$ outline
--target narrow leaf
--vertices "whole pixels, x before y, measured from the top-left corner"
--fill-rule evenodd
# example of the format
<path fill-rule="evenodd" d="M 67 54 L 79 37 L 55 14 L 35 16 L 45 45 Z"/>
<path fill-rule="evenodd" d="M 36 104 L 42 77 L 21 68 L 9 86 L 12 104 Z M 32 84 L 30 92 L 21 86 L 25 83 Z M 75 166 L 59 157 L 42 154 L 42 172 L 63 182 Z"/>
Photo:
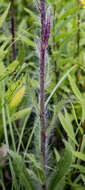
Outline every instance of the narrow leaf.
<path fill-rule="evenodd" d="M 11 118 L 12 121 L 20 119 L 24 117 L 25 115 L 30 114 L 30 113 L 32 109 L 33 108 L 28 108 L 21 110 L 13 114 Z"/>
<path fill-rule="evenodd" d="M 6 10 L 0 17 L 0 26 L 1 28 L 3 24 L 8 13 L 10 6 L 10 4 L 9 4 Z"/>
<path fill-rule="evenodd" d="M 67 134 L 73 142 L 77 145 L 77 140 L 76 142 L 75 136 L 73 130 L 73 128 L 71 124 L 70 118 L 69 118 L 67 113 L 66 119 L 61 112 L 58 114 L 58 116 L 63 127 Z"/>
<path fill-rule="evenodd" d="M 85 161 L 85 154 L 77 151 L 73 151 L 73 155 L 81 160 Z"/>
<path fill-rule="evenodd" d="M 78 99 L 78 100 L 82 101 L 82 96 L 73 78 L 69 75 L 68 78 L 72 89 L 75 95 Z"/>

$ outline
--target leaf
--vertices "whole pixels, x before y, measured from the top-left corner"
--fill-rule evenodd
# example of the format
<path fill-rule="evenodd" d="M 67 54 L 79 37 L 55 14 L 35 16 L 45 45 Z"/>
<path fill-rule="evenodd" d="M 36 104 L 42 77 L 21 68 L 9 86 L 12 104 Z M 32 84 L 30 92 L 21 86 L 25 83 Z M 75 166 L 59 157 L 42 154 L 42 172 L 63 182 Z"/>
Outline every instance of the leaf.
<path fill-rule="evenodd" d="M 27 8 L 24 8 L 24 9 L 34 20 L 38 26 L 40 26 L 39 19 L 39 17 L 35 14 L 34 13 L 34 12 Z"/>
<path fill-rule="evenodd" d="M 66 110 L 65 113 L 67 115 L 63 116 L 64 115 L 60 112 L 58 115 L 58 116 L 63 127 L 67 134 L 73 142 L 77 145 L 77 140 L 76 142 L 75 135 L 73 130 L 73 126 L 72 125 L 68 114 Z"/>
<path fill-rule="evenodd" d="M 34 41 L 33 41 L 25 36 L 21 36 L 23 43 L 24 41 L 27 45 L 32 47 L 35 48 L 35 44 Z"/>
<path fill-rule="evenodd" d="M 23 62 L 24 56 L 24 47 L 22 45 L 19 50 L 18 60 L 21 64 Z"/>
<path fill-rule="evenodd" d="M 63 177 L 59 182 L 56 188 L 56 190 L 63 190 L 64 188 L 65 182 L 65 178 Z"/>
<path fill-rule="evenodd" d="M 56 148 L 54 148 L 54 151 L 57 162 L 60 160 L 60 155 Z"/>
<path fill-rule="evenodd" d="M 9 38 L 6 38 L 2 45 L 0 47 L 0 61 L 2 61 L 4 57 L 5 57 L 8 52 L 8 50 L 5 50 L 6 47 L 11 39 L 11 37 L 7 37 Z"/>
<path fill-rule="evenodd" d="M 82 160 L 85 161 L 85 154 L 77 151 L 72 151 L 74 156 L 77 157 L 77 158 Z"/>
<path fill-rule="evenodd" d="M 48 186 L 48 190 L 56 190 L 56 188 L 57 188 L 59 183 L 63 178 L 63 176 L 64 178 L 66 174 L 67 175 L 72 163 L 72 152 L 70 151 L 70 147 L 68 146 L 67 145 L 64 151 L 63 155 L 57 165 L 56 171 L 54 172 L 49 180 L 50 181 Z"/>
<path fill-rule="evenodd" d="M 82 126 L 81 128 L 78 122 L 77 116 L 75 110 L 74 106 L 71 102 L 72 109 L 72 113 L 75 120 L 78 128 L 79 128 L 79 129 L 82 134 Z"/>
<path fill-rule="evenodd" d="M 39 82 L 36 80 L 33 79 L 31 80 L 33 88 L 35 88 L 35 89 L 40 87 Z"/>
<path fill-rule="evenodd" d="M 12 108 L 17 107 L 20 103 L 24 95 L 26 89 L 25 86 L 22 86 L 16 93 L 12 99 L 9 104 L 9 107 Z"/>
<path fill-rule="evenodd" d="M 8 67 L 3 69 L 1 66 L 1 65 L 0 65 L 0 81 L 1 81 L 10 75 L 13 72 L 18 69 L 17 68 L 19 66 L 19 62 L 18 61 L 13 61 L 11 64 L 8 65 Z M 0 64 L 1 64 L 1 63 Z"/>
<path fill-rule="evenodd" d="M 0 26 L 1 28 L 5 20 L 9 10 L 10 6 L 10 3 L 4 13 L 0 16 Z"/>
<path fill-rule="evenodd" d="M 25 153 L 27 153 L 28 149 L 33 137 L 34 134 L 35 136 L 35 132 L 37 128 L 37 126 L 35 124 L 34 126 L 31 133 L 26 146 Z M 38 117 L 38 121 L 40 119 L 38 115 L 37 119 Z M 40 138 L 39 135 L 38 137 Z M 37 142 L 36 141 L 36 143 L 37 143 Z M 41 153 L 41 152 L 40 151 L 40 153 Z M 39 156 L 40 156 L 40 155 L 39 154 Z"/>
<path fill-rule="evenodd" d="M 80 151 L 81 149 L 81 152 L 84 152 L 85 146 L 85 135 L 83 135 L 83 138 L 81 147 Z"/>
<path fill-rule="evenodd" d="M 11 116 L 11 119 L 12 121 L 20 119 L 24 117 L 25 115 L 30 114 L 30 113 L 32 109 L 32 107 L 28 108 L 27 108 L 19 111 L 15 113 Z"/>
<path fill-rule="evenodd" d="M 6 55 L 7 55 L 7 51 L 0 50 L 0 60 L 1 62 Z"/>
<path fill-rule="evenodd" d="M 34 147 L 35 155 L 37 155 L 37 160 L 41 160 L 41 132 L 40 121 L 40 117 L 36 117 L 35 121 L 34 122 L 35 131 L 34 132 Z"/>
<path fill-rule="evenodd" d="M 8 36 L 2 44 L 0 48 L 0 51 L 6 50 L 5 49 L 10 41 L 11 41 L 11 36 L 9 36 L 9 38 Z"/>
<path fill-rule="evenodd" d="M 71 185 L 71 189 L 74 190 L 85 190 L 85 187 L 79 184 L 73 183 Z"/>
<path fill-rule="evenodd" d="M 68 33 L 66 32 L 60 33 L 56 36 L 55 41 L 56 42 L 61 39 L 63 39 L 67 37 L 70 37 L 72 35 L 73 31 L 69 32 Z"/>
<path fill-rule="evenodd" d="M 85 174 L 85 167 L 81 165 L 77 164 L 73 164 L 72 167 L 76 169 L 80 170 L 80 172 Z"/>
<path fill-rule="evenodd" d="M 56 91 L 60 86 L 63 81 L 64 81 L 71 71 L 73 71 L 76 67 L 76 65 L 75 65 L 69 69 L 60 80 L 52 91 L 47 100 L 45 104 L 46 107 L 52 97 Z"/>
<path fill-rule="evenodd" d="M 73 91 L 73 92 L 77 98 L 79 100 L 82 107 L 82 122 L 84 122 L 85 116 L 85 102 L 83 97 L 76 84 L 73 78 L 69 75 L 68 77 L 71 87 Z"/>
<path fill-rule="evenodd" d="M 82 101 L 82 96 L 73 78 L 69 75 L 68 78 L 72 89 L 75 95 L 81 103 Z"/>
<path fill-rule="evenodd" d="M 27 82 L 29 86 L 32 99 L 34 106 L 38 115 L 40 115 L 40 111 L 39 108 L 37 101 L 37 100 L 34 89 L 32 85 L 32 83 L 30 77 L 28 75 Z"/>
<path fill-rule="evenodd" d="M 85 184 L 85 177 L 82 173 L 81 176 L 82 180 Z"/>
<path fill-rule="evenodd" d="M 57 115 L 59 112 L 60 111 L 62 110 L 66 102 L 65 100 L 62 100 L 58 102 L 55 106 L 53 111 L 54 111 L 52 119 L 49 126 L 48 127 L 46 131 L 46 136 L 48 136 L 49 135 L 51 131 L 54 127 L 56 121 Z"/>
<path fill-rule="evenodd" d="M 8 152 L 12 158 L 13 159 L 13 163 L 14 169 L 16 176 L 19 180 L 19 182 L 21 186 L 22 188 L 23 186 L 26 190 L 30 189 L 28 190 L 35 190 L 35 188 L 31 178 L 30 177 L 28 173 L 25 165 L 24 160 L 21 156 L 14 152 L 10 150 L 8 150 Z"/>
<path fill-rule="evenodd" d="M 68 47 L 69 42 L 73 39 L 74 33 L 73 33 L 69 36 L 67 37 L 69 38 L 65 38 L 61 44 L 60 49 L 60 54 L 66 54 L 67 53 L 69 48 Z"/>
<path fill-rule="evenodd" d="M 63 13 L 63 15 L 58 19 L 58 23 L 59 22 L 72 14 L 76 12 L 79 8 L 78 6 L 74 8 L 73 8 L 69 10 L 69 9 Z"/>
<path fill-rule="evenodd" d="M 34 155 L 32 154 L 28 154 L 28 157 L 32 162 L 36 169 L 34 171 L 37 177 L 41 184 L 44 184 L 46 179 L 45 173 L 44 172 L 42 168 L 41 168 L 36 160 Z"/>

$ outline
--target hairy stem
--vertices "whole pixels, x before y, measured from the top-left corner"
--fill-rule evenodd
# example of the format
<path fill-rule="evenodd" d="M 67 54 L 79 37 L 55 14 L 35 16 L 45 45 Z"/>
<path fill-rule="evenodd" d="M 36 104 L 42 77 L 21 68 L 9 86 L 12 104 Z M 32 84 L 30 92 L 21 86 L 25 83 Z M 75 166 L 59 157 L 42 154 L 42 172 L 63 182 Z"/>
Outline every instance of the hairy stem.
<path fill-rule="evenodd" d="M 77 25 L 78 29 L 77 34 L 77 56 L 79 56 L 80 50 L 80 13 L 78 11 L 77 19 L 78 17 L 78 21 Z"/>
<path fill-rule="evenodd" d="M 40 114 L 41 130 L 41 150 L 43 161 L 43 167 L 45 172 L 45 160 L 46 160 L 45 156 L 46 158 L 45 154 L 46 150 L 45 151 L 46 139 L 45 132 L 46 122 L 45 107 L 45 80 L 44 82 L 45 75 L 44 77 L 45 73 L 45 53 L 46 49 L 44 48 L 45 32 L 45 22 L 46 18 L 45 5 L 45 0 L 41 0 L 41 58 L 40 63 L 41 61 L 40 66 L 40 99 L 41 97 L 40 102 Z M 42 187 L 43 190 L 46 190 L 46 185 L 45 183 Z"/>
<path fill-rule="evenodd" d="M 41 12 L 40 10 L 41 17 L 41 48 L 40 65 L 40 115 L 41 131 L 41 148 L 42 158 L 43 168 L 45 172 L 46 175 L 46 166 L 45 168 L 46 162 L 46 136 L 45 134 L 46 122 L 45 105 L 45 60 L 46 50 L 48 43 L 50 32 L 50 8 L 48 11 L 47 20 L 46 17 L 45 4 L 45 0 L 40 0 L 41 6 Z M 42 185 L 42 189 L 45 190 L 46 190 L 46 183 Z"/>
<path fill-rule="evenodd" d="M 15 46 L 15 26 L 14 21 L 15 17 L 14 10 L 14 0 L 11 0 L 11 27 L 12 41 L 12 56 L 14 61 L 16 59 Z"/>

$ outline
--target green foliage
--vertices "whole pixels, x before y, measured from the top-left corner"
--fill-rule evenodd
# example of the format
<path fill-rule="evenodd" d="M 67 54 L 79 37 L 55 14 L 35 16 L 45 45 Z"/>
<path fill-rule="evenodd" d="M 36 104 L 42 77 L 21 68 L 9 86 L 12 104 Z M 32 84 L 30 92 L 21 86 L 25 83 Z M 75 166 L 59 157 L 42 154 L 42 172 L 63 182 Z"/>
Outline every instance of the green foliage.
<path fill-rule="evenodd" d="M 62 157 L 59 161 L 57 167 L 55 171 L 55 173 L 53 173 L 53 175 L 50 180 L 48 189 L 51 190 L 51 189 L 55 190 L 57 188 L 58 184 L 66 174 L 67 174 L 72 163 L 72 152 L 68 149 L 71 147 L 67 146 L 66 149 L 65 149 Z"/>
<path fill-rule="evenodd" d="M 25 188 L 30 190 L 35 189 L 32 183 L 32 181 L 26 169 L 23 158 L 16 153 L 14 153 L 14 152 L 10 150 L 8 151 L 11 156 L 13 159 L 13 164 L 15 172 L 17 176 L 16 176 L 19 181 L 19 182 L 22 187 L 26 187 Z"/>
<path fill-rule="evenodd" d="M 0 28 L 1 28 L 7 16 L 10 6 L 10 5 L 9 3 L 8 7 L 5 12 L 1 15 L 0 20 Z"/>
<path fill-rule="evenodd" d="M 40 184 L 44 184 L 46 179 L 46 177 L 43 169 L 40 167 L 33 154 L 28 154 L 28 157 L 34 166 L 35 167 L 34 172 L 36 176 L 38 182 L 40 182 Z"/>
<path fill-rule="evenodd" d="M 71 121 L 69 117 L 69 115 L 65 109 L 65 116 L 62 116 L 64 115 L 60 112 L 58 115 L 62 125 L 67 134 L 76 145 L 77 145 L 77 140 L 76 142 L 74 131 L 72 126 Z"/>
<path fill-rule="evenodd" d="M 46 128 L 45 132 L 46 136 L 46 144 L 45 149 L 46 157 L 45 164 L 46 170 L 45 172 L 42 164 L 41 141 L 41 132 L 40 87 L 40 58 L 41 54 L 40 47 L 41 41 L 40 6 L 40 0 L 22 0 L 14 1 L 14 21 L 15 25 L 14 34 L 14 45 L 13 42 L 12 13 L 11 4 L 11 0 L 9 1 L 0 0 L 0 144 L 6 144 L 8 155 L 7 163 L 4 165 L 4 169 L 0 169 L 0 187 L 4 189 L 26 190 L 44 190 L 44 185 L 46 182 L 46 190 L 65 190 L 69 189 L 74 190 L 85 190 L 85 180 L 85 121 L 85 19 L 85 11 L 76 0 L 46 0 L 46 20 L 49 9 L 51 13 L 51 21 L 50 36 L 45 57 L 45 101 L 46 123 Z M 15 47 L 15 60 L 13 57 L 13 44 Z M 5 160 L 2 156 L 2 151 L 0 151 L 0 160 Z M 9 105 L 13 102 L 12 106 Z M 7 175 L 4 173 L 8 172 Z"/>

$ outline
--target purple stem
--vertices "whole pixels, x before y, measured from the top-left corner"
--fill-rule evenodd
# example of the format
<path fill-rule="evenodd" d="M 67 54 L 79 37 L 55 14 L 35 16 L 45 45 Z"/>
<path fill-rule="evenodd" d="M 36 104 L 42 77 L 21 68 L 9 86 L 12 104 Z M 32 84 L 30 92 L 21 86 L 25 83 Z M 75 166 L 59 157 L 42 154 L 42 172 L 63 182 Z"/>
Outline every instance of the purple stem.
<path fill-rule="evenodd" d="M 49 9 L 47 17 L 47 20 L 46 17 L 45 4 L 45 0 L 41 0 L 41 58 L 40 62 L 41 60 L 40 69 L 40 114 L 41 130 L 41 148 L 43 164 L 43 168 L 46 174 L 45 162 L 46 160 L 46 137 L 45 133 L 46 123 L 45 106 L 45 79 L 44 81 L 45 75 L 45 60 L 46 48 L 48 43 L 50 32 L 50 9 Z M 46 190 L 46 185 L 45 183 L 42 187 L 43 190 Z"/>
<path fill-rule="evenodd" d="M 15 29 L 14 20 L 15 16 L 14 11 L 14 0 L 11 0 L 11 27 L 12 41 L 12 52 L 13 60 L 17 59 L 16 58 L 15 47 Z"/>
<path fill-rule="evenodd" d="M 45 164 L 46 157 L 45 152 L 46 152 L 45 148 L 46 142 L 45 130 L 46 124 L 45 106 L 45 83 L 44 78 L 45 72 L 44 74 L 45 70 L 45 54 L 46 48 L 42 47 L 44 46 L 45 36 L 45 25 L 46 19 L 45 4 L 45 0 L 41 0 L 41 58 L 40 62 L 41 60 L 40 69 L 40 99 L 41 97 L 40 102 L 40 110 L 41 108 L 40 114 L 41 130 L 41 150 L 43 162 L 43 167 L 44 171 L 46 171 Z M 45 190 L 46 190 L 46 184 L 44 184 L 43 186 L 42 184 L 42 189 Z"/>
<path fill-rule="evenodd" d="M 45 124 L 46 126 L 45 117 L 45 89 L 44 82 L 45 84 L 44 77 L 45 72 L 44 74 L 45 66 L 45 48 L 43 48 L 45 36 L 45 0 L 41 0 L 41 58 L 40 73 L 40 80 L 41 86 L 40 84 L 41 90 L 40 89 L 41 93 L 41 112 L 40 116 L 41 122 L 41 151 L 43 156 L 43 160 L 44 170 L 45 168 L 45 143 L 46 139 L 45 132 Z"/>

